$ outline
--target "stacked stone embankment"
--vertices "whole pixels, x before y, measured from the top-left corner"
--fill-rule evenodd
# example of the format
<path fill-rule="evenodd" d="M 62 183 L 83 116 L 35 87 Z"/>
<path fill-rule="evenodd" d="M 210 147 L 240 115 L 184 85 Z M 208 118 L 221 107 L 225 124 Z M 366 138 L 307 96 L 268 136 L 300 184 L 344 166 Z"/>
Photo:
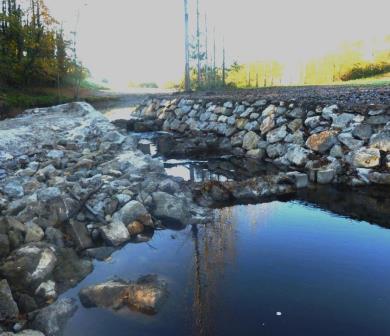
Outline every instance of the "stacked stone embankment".
<path fill-rule="evenodd" d="M 320 184 L 341 183 L 356 186 L 371 184 L 390 184 L 390 106 L 368 105 L 358 111 L 345 111 L 336 104 L 323 106 L 317 103 L 301 105 L 297 102 L 283 101 L 276 103 L 265 100 L 247 101 L 192 99 L 176 98 L 178 99 L 152 99 L 139 106 L 134 116 L 141 119 L 133 121 L 133 126 L 152 125 L 162 130 L 186 134 L 191 138 L 197 135 L 217 134 L 222 137 L 230 139 L 231 152 L 238 155 L 245 155 L 261 162 L 266 161 L 271 162 L 286 171 L 299 171 L 307 174 L 311 182 Z"/>

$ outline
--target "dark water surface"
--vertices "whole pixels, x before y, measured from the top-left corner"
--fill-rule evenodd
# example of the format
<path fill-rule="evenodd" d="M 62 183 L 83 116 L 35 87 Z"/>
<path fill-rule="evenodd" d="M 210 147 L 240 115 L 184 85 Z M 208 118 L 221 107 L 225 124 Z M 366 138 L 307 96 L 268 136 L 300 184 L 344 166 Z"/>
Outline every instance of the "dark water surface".
<path fill-rule="evenodd" d="M 64 336 L 130 336 L 214 335 L 317 336 L 381 336 L 390 335 L 390 229 L 390 206 L 386 191 L 362 192 L 330 189 L 308 190 L 297 196 L 298 201 L 264 203 L 256 205 L 238 205 L 214 210 L 214 221 L 205 227 L 187 228 L 182 231 L 157 231 L 149 244 L 128 244 L 104 262 L 95 261 L 95 271 L 77 286 L 63 295 L 77 298 L 80 288 L 117 277 L 132 281 L 145 274 L 157 274 L 168 282 L 170 296 L 158 315 L 148 316 L 125 309 L 116 312 L 100 308 L 86 309 L 81 306 L 67 325 Z M 180 158 L 165 156 L 155 139 L 155 134 L 143 134 L 140 149 L 163 160 L 168 174 L 197 182 L 209 179 L 223 180 L 240 179 L 267 173 L 271 167 L 260 167 L 257 163 L 232 157 Z"/>
<path fill-rule="evenodd" d="M 114 254 L 109 262 L 95 262 L 95 271 L 80 284 L 65 295 L 77 297 L 79 288 L 117 276 L 127 279 L 134 279 L 143 274 L 156 273 L 168 281 L 170 292 L 169 300 L 158 315 L 148 316 L 126 310 L 117 312 L 101 309 L 88 309 L 80 308 L 68 325 L 64 335 L 239 335 L 390 335 L 390 230 L 380 227 L 334 215 L 328 212 L 296 202 L 273 202 L 268 204 L 237 206 L 216 210 L 214 223 L 195 232 L 191 228 L 178 232 L 166 230 L 157 232 L 150 244 L 130 244 Z"/>

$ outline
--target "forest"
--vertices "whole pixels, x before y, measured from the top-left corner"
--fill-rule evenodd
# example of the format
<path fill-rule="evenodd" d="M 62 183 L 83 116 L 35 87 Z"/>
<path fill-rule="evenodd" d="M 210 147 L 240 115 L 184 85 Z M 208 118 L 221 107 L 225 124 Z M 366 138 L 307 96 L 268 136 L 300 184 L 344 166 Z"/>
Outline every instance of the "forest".
<path fill-rule="evenodd" d="M 49 11 L 43 0 L 2 0 L 0 18 L 0 86 L 18 88 L 24 88 L 33 86 L 52 87 L 69 84 L 74 82 L 79 83 L 86 74 L 86 71 L 78 60 L 74 42 L 66 40 L 60 23 L 50 15 Z"/>

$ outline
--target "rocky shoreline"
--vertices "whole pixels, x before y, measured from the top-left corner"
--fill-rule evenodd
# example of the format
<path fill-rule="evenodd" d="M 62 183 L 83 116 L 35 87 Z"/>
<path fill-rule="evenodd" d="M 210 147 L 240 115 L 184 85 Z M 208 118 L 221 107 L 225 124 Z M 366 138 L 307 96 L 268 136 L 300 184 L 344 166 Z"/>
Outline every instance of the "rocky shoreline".
<path fill-rule="evenodd" d="M 76 301 L 69 299 L 56 300 L 59 295 L 77 284 L 93 270 L 92 258 L 104 259 L 127 242 L 146 242 L 151 239 L 155 230 L 167 227 L 172 224 L 182 226 L 203 223 L 208 220 L 208 211 L 193 203 L 191 190 L 179 179 L 167 176 L 161 162 L 137 150 L 136 140 L 130 135 L 122 134 L 101 114 L 85 103 L 73 103 L 49 108 L 29 110 L 17 118 L 0 121 L 0 276 L 0 330 L 5 336 L 16 332 L 20 335 L 60 335 L 66 321 L 77 309 Z M 145 296 L 150 299 L 150 285 L 137 288 L 138 298 Z M 146 307 L 132 300 L 132 306 L 141 310 Z"/>
<path fill-rule="evenodd" d="M 153 130 L 159 129 L 180 134 L 186 141 L 186 146 L 193 149 L 198 147 L 200 151 L 218 150 L 238 156 L 253 158 L 259 162 L 270 162 L 282 171 L 306 174 L 310 183 L 327 184 L 343 184 L 352 186 L 381 185 L 390 185 L 390 105 L 371 105 L 359 106 L 359 109 L 345 111 L 336 104 L 326 105 L 315 102 L 311 104 L 301 104 L 297 101 L 278 101 L 266 99 L 236 101 L 229 99 L 202 98 L 198 99 L 174 98 L 157 98 L 146 101 L 138 108 L 133 119 L 124 123 L 128 129 Z M 217 138 L 211 142 L 207 139 Z"/>

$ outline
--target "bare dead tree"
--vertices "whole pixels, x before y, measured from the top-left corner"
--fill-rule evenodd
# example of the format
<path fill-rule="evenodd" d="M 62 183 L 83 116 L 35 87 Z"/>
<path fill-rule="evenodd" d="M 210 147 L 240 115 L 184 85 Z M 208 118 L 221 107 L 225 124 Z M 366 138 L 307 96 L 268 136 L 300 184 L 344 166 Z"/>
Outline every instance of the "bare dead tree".
<path fill-rule="evenodd" d="M 222 69 L 222 81 L 224 88 L 226 84 L 226 65 L 225 60 L 226 62 L 225 58 L 226 54 L 225 56 L 225 42 L 223 38 L 223 52 Z"/>
<path fill-rule="evenodd" d="M 207 14 L 205 14 L 205 79 L 208 85 L 210 84 L 209 79 L 209 62 L 208 43 L 208 29 Z"/>

